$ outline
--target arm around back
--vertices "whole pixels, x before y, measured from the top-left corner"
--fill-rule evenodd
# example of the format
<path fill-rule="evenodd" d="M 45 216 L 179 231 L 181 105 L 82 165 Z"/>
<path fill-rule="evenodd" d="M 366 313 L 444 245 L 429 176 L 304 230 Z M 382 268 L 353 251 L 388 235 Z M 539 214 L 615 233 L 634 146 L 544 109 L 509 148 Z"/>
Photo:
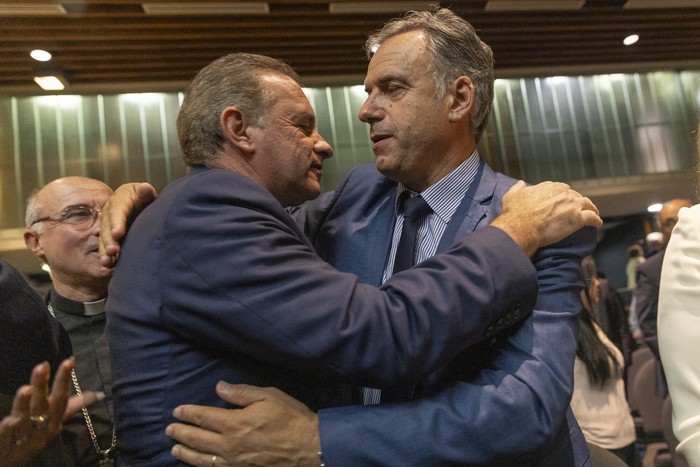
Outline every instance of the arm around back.
<path fill-rule="evenodd" d="M 580 259 L 590 253 L 595 245 L 595 230 L 587 228 L 551 247 L 542 250 L 534 257 L 540 290 L 534 313 L 516 331 L 495 349 L 495 358 L 490 362 L 483 362 L 483 368 L 475 379 L 446 382 L 441 390 L 428 397 L 401 404 L 329 408 L 319 411 L 319 429 L 322 449 L 327 465 L 401 465 L 408 466 L 479 465 L 557 465 L 556 458 L 545 464 L 546 457 L 556 452 L 556 442 L 568 443 L 567 411 L 573 387 L 573 365 L 578 335 L 577 315 L 581 307 L 579 293 L 582 287 L 580 276 Z"/>

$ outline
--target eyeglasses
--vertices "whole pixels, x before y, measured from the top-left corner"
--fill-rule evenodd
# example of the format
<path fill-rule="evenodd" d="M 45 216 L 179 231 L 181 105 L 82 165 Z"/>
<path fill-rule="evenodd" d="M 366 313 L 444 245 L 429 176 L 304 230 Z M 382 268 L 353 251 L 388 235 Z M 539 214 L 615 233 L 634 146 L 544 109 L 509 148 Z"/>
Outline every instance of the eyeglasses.
<path fill-rule="evenodd" d="M 101 212 L 101 210 L 85 205 L 76 205 L 72 206 L 68 206 L 58 213 L 54 215 L 41 218 L 35 220 L 29 225 L 32 226 L 38 223 L 46 221 L 72 225 L 80 225 L 89 224 L 91 226 L 96 220 Z"/>

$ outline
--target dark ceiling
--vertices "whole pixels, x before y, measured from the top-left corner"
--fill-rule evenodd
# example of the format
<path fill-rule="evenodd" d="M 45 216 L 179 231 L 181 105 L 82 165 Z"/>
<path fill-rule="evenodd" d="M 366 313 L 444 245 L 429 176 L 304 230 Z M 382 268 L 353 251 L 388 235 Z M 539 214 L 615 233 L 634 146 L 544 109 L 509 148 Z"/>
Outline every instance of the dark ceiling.
<path fill-rule="evenodd" d="M 111 0 L 89 0 L 80 2 L 17 1 L 0 3 L 0 92 L 41 92 L 31 79 L 38 64 L 29 57 L 31 49 L 42 48 L 54 54 L 53 65 L 61 68 L 71 84 L 70 92 L 99 92 L 138 89 L 159 90 L 183 87 L 201 68 L 214 59 L 231 52 L 241 51 L 265 54 L 285 60 L 299 72 L 305 84 L 355 84 L 360 82 L 367 65 L 362 46 L 367 34 L 401 12 L 371 12 L 389 3 L 400 10 L 409 2 L 330 2 L 319 0 L 268 0 L 269 12 L 249 15 L 216 13 L 201 16 L 205 9 L 250 2 L 207 2 Z M 494 11 L 486 0 L 456 0 L 442 3 L 470 21 L 494 52 L 498 77 L 606 72 L 643 71 L 648 69 L 700 67 L 700 0 L 520 0 L 512 1 L 518 8 L 529 5 L 530 11 Z M 65 10 L 65 14 L 53 15 L 30 14 L 28 10 L 46 7 Z M 628 47 L 622 44 L 623 37 L 633 33 L 640 35 L 639 43 Z M 353 8 L 360 13 L 330 13 L 345 7 Z M 145 10 L 163 7 L 166 13 L 147 14 Z M 177 5 L 186 9 L 180 14 L 171 14 Z M 576 10 L 561 10 L 569 4 L 581 7 Z M 536 10 L 536 4 L 546 4 L 546 10 Z M 14 7 L 22 7 L 25 12 L 11 12 Z M 648 8 L 662 3 L 663 8 Z"/>

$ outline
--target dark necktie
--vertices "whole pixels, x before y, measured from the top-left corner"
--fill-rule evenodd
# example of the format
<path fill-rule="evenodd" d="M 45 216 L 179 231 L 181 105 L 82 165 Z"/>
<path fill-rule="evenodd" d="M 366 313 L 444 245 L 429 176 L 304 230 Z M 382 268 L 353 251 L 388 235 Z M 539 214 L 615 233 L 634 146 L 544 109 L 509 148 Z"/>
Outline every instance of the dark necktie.
<path fill-rule="evenodd" d="M 414 265 L 415 261 L 416 246 L 416 240 L 419 221 L 426 215 L 432 211 L 430 207 L 424 199 L 419 195 L 414 197 L 407 197 L 404 201 L 404 218 L 402 231 L 395 257 L 393 271 L 394 274 L 407 269 Z"/>
<path fill-rule="evenodd" d="M 416 240 L 418 227 L 420 221 L 425 215 L 429 214 L 432 210 L 424 199 L 420 196 L 407 197 L 404 202 L 404 218 L 402 231 L 395 257 L 393 272 L 394 274 L 409 268 L 414 265 L 417 244 Z M 381 398 L 382 403 L 400 402 L 410 400 L 415 390 L 415 386 L 410 385 L 398 385 L 382 391 Z"/>

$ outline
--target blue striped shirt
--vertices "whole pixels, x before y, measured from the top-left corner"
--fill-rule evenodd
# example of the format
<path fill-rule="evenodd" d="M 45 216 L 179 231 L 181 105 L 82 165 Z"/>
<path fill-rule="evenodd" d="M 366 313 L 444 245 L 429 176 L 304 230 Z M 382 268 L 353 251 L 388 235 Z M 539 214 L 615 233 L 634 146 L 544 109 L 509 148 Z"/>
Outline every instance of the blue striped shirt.
<path fill-rule="evenodd" d="M 415 264 L 433 256 L 436 252 L 439 243 L 452 217 L 458 208 L 475 177 L 479 164 L 479 155 L 476 149 L 469 157 L 445 177 L 425 190 L 421 193 L 411 193 L 412 196 L 420 194 L 431 208 L 432 212 L 424 217 L 418 226 Z M 383 274 L 382 283 L 389 279 L 392 274 L 396 252 L 402 231 L 404 216 L 400 200 L 402 193 L 409 189 L 402 183 L 398 183 L 395 201 L 396 218 L 390 251 Z M 379 404 L 381 397 L 381 390 L 373 388 L 362 388 L 362 398 L 365 405 Z"/>
<path fill-rule="evenodd" d="M 417 243 L 415 263 L 416 264 L 434 255 L 450 220 L 459 206 L 474 179 L 479 163 L 479 156 L 476 150 L 462 163 L 445 177 L 422 192 L 414 195 L 420 194 L 433 211 L 420 221 L 417 235 Z M 396 252 L 403 228 L 403 212 L 399 202 L 402 193 L 409 189 L 402 183 L 398 183 L 395 203 L 396 217 L 390 253 L 385 266 L 382 282 L 388 280 L 392 274 Z"/>

